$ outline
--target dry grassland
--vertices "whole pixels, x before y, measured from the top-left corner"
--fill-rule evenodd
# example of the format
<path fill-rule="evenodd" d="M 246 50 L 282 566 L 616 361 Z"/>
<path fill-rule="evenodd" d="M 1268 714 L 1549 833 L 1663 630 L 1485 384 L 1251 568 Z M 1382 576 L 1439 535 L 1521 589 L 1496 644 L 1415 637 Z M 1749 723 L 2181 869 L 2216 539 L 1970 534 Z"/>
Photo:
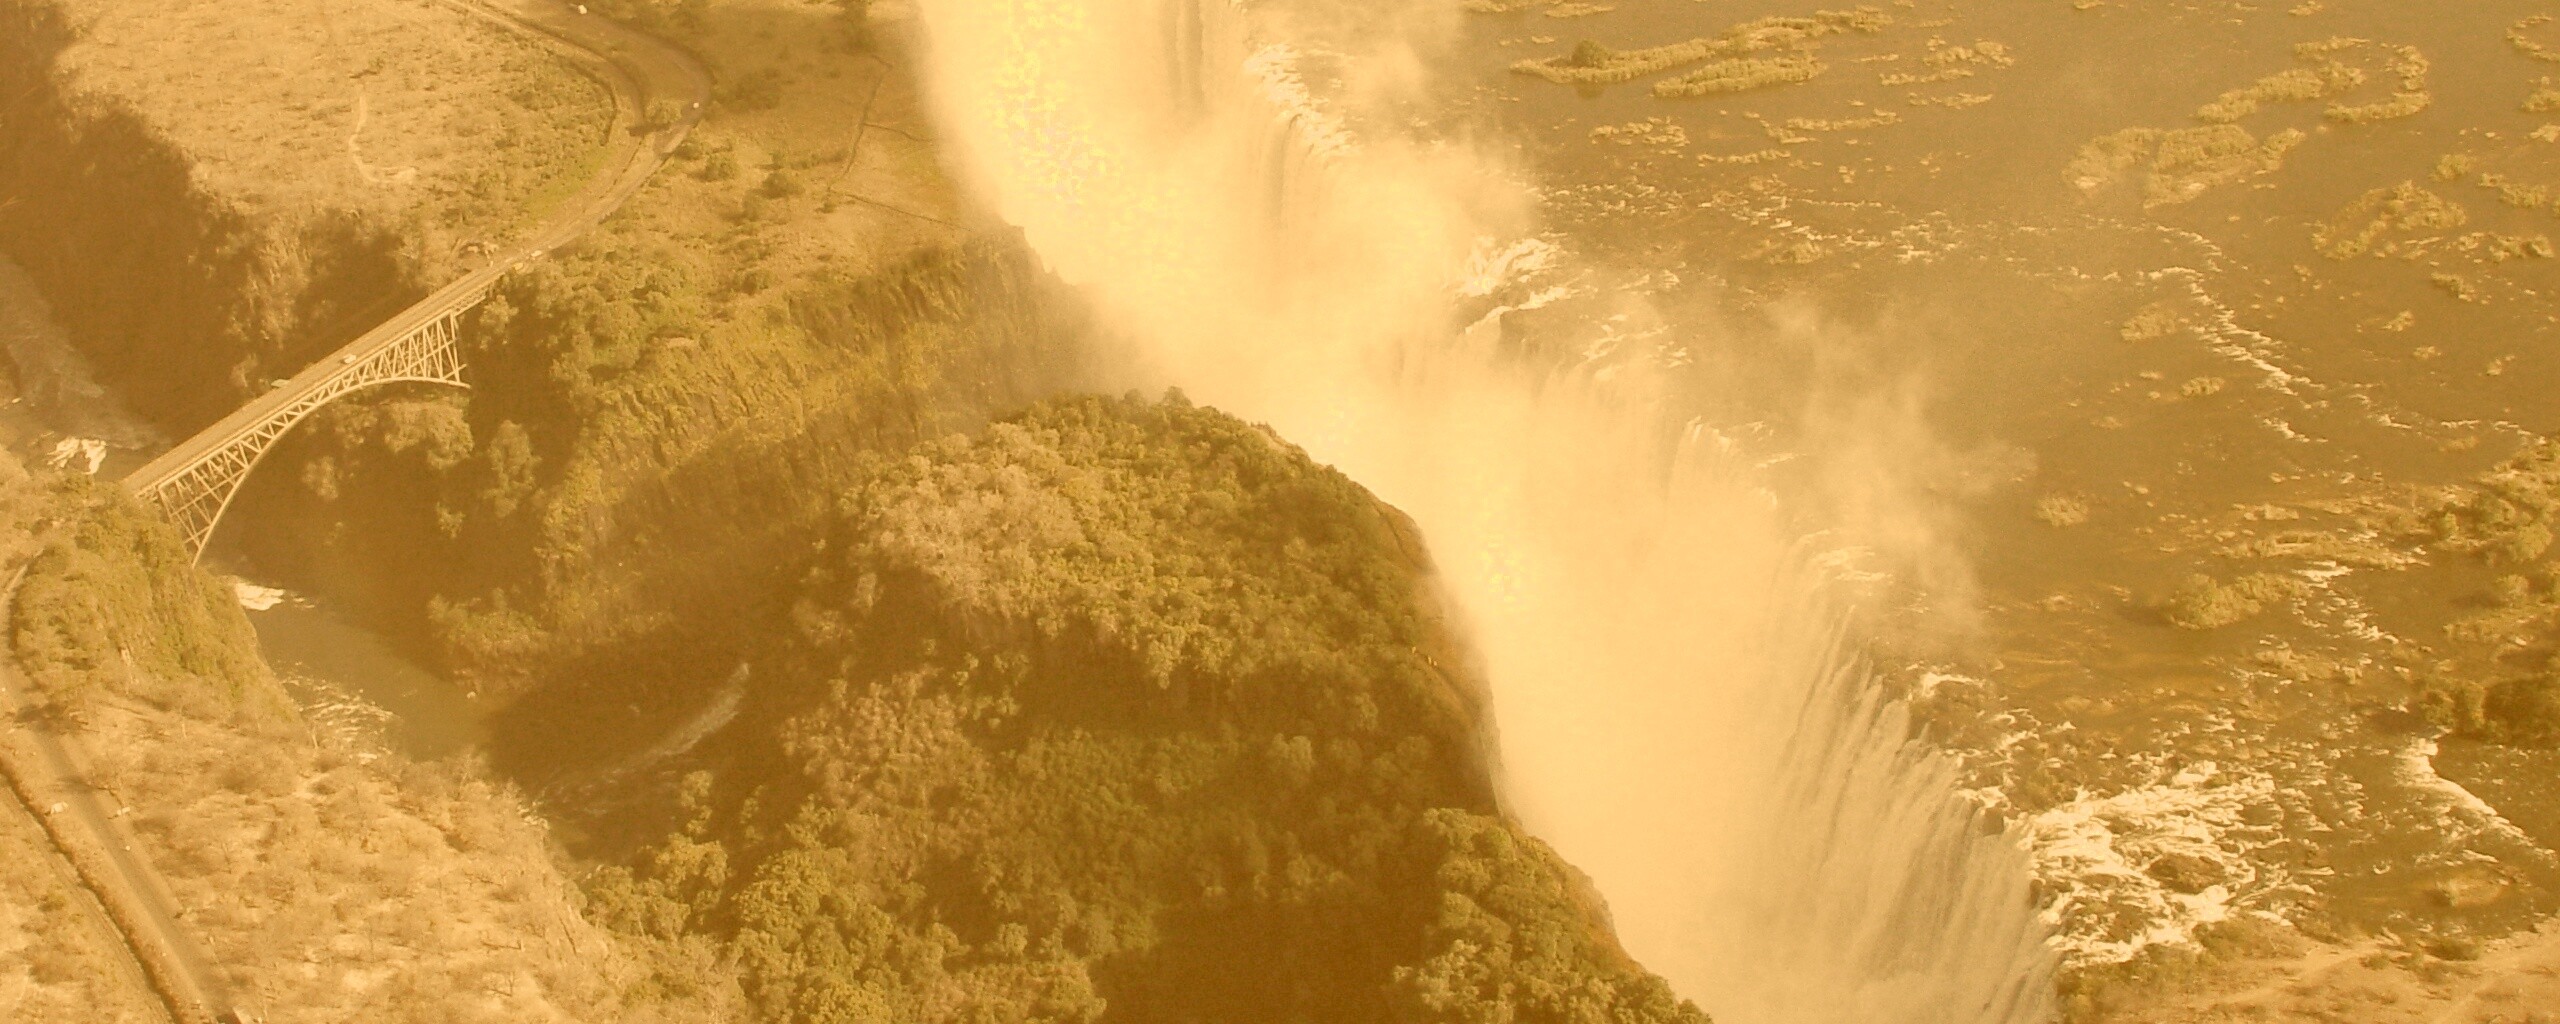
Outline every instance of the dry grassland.
<path fill-rule="evenodd" d="M 76 90 L 126 105 L 193 159 L 196 184 L 254 211 L 281 212 L 334 208 L 378 214 L 395 223 L 411 217 L 464 238 L 498 239 L 511 228 L 530 224 L 589 177 L 612 117 L 608 91 L 539 45 L 446 3 L 421 0 L 63 0 L 87 36 L 62 59 Z"/>

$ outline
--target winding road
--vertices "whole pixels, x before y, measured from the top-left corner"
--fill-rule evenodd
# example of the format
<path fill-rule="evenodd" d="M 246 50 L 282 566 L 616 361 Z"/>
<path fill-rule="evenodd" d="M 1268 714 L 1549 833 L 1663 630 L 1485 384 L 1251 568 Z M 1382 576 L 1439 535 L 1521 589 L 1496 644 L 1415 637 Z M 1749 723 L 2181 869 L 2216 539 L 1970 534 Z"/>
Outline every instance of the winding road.
<path fill-rule="evenodd" d="M 610 90 L 616 109 L 604 170 L 510 252 L 444 286 L 158 456 L 125 478 L 127 487 L 149 496 L 254 434 L 280 432 L 316 404 L 352 390 L 349 379 L 367 376 L 375 360 L 432 325 L 477 304 L 501 278 L 595 228 L 647 184 L 699 121 L 710 91 L 709 75 L 690 56 L 660 40 L 553 0 L 440 0 L 446 4 L 542 42 Z M 270 436 L 240 459 L 254 465 Z M 235 474 L 223 485 L 222 504 L 238 481 Z M 653 111 L 668 116 L 666 123 L 653 125 L 646 120 Z M 208 534 L 218 509 L 200 528 Z"/>
<path fill-rule="evenodd" d="M 431 294 L 137 471 L 129 481 L 149 481 L 187 464 L 323 386 L 342 371 L 427 324 L 478 301 L 500 277 L 597 227 L 643 187 L 697 124 L 710 90 L 709 74 L 690 56 L 662 41 L 553 0 L 439 0 L 447 5 L 536 40 L 608 87 L 616 109 L 602 171 L 508 254 Z M 183 924 L 180 905 L 109 803 L 112 795 L 92 784 L 77 736 L 26 713 L 40 703 L 11 658 L 0 658 L 0 714 L 17 725 L 3 744 L 13 782 L 113 919 L 175 1018 L 189 1023 L 255 1020 L 233 1004 L 213 959 Z M 0 622 L 5 622 L 14 583 L 0 597 Z M 664 124 L 647 124 L 652 112 L 670 116 Z"/>
<path fill-rule="evenodd" d="M 221 1020 L 230 1009 L 211 961 L 179 922 L 178 904 L 164 882 L 134 848 L 131 832 L 122 825 L 120 810 L 110 808 L 111 793 L 87 781 L 90 775 L 76 740 L 27 713 L 40 702 L 12 659 L 0 659 L 0 711 L 13 725 L 6 741 L 9 779 L 84 884 L 88 886 L 175 1020 L 190 1023 Z M 1 609 L 12 594 L 0 597 Z"/>

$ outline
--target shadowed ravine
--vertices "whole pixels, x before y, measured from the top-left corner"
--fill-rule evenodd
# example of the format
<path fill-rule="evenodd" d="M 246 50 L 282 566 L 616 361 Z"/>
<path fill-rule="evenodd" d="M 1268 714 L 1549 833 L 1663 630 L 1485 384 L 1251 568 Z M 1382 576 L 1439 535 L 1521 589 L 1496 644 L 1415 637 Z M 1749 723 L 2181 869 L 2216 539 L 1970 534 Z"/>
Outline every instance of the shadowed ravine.
<path fill-rule="evenodd" d="M 1299 50 L 1265 40 L 1262 16 L 1209 0 L 925 0 L 940 115 L 974 186 L 1134 343 L 1128 384 L 1165 385 L 1274 428 L 1415 517 L 1467 619 L 1493 691 L 1507 795 L 1526 823 L 1596 881 L 1627 949 L 1726 1024 L 2043 1021 L 2052 1017 L 2052 963 L 2020 844 L 1958 798 L 1949 764 L 1909 739 L 1906 718 L 1855 660 L 1779 503 L 1712 431 L 1668 412 L 1662 373 L 1596 321 L 1531 339 L 1505 315 L 1551 302 L 1572 242 L 1538 239 L 1529 199 L 1467 151 L 1345 126 L 1335 115 L 1388 88 L 1353 88 L 1319 106 L 1302 80 Z M 1353 63 L 1392 67 L 1409 56 L 1391 33 L 1342 33 L 1378 50 Z M 1715 339 L 1669 325 L 1678 344 L 1709 348 Z"/>

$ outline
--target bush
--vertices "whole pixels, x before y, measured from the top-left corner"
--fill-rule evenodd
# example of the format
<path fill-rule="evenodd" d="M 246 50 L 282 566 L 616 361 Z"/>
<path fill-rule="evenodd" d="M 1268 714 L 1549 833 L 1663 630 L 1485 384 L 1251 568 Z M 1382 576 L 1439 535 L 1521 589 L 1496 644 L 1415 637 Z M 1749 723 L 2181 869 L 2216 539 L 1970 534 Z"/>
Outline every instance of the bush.
<path fill-rule="evenodd" d="M 675 101 L 661 98 L 650 100 L 638 125 L 643 132 L 651 132 L 674 126 L 683 120 L 684 112 L 683 107 Z"/>
<path fill-rule="evenodd" d="M 119 487 L 68 473 L 55 478 L 47 515 L 61 526 L 29 564 L 19 591 L 11 641 L 26 672 L 40 687 L 58 699 L 99 687 L 209 717 L 249 698 L 272 711 L 289 707 L 259 655 L 256 638 L 229 586 L 196 568 L 181 536 Z"/>
<path fill-rule="evenodd" d="M 1585 914 L 1587 894 L 1575 892 L 1572 871 L 1549 847 L 1490 818 L 1444 809 L 1428 813 L 1418 827 L 1423 844 L 1436 855 L 1437 913 L 1427 932 L 1428 957 L 1417 965 L 1397 968 L 1391 997 L 1393 1021 L 1438 1024 L 1507 1024 L 1514 1021 L 1654 1021 L 1708 1024 L 1706 1016 L 1657 977 L 1624 971 L 1607 962 L 1615 954 Z"/>
<path fill-rule="evenodd" d="M 2560 745 L 2560 679 L 2547 672 L 2522 678 L 2503 681 L 2489 687 L 2480 702 L 2479 721 L 2471 731 L 2510 745 L 2548 748 Z"/>
<path fill-rule="evenodd" d="M 2307 589 L 2307 584 L 2297 578 L 2275 573 L 2260 572 L 2240 578 L 2227 585 L 2219 583 L 2209 575 L 2197 574 L 2186 577 L 2162 606 L 2163 615 L 2172 623 L 2186 629 L 2209 630 L 2237 623 L 2261 614 L 2267 604 L 2298 599 Z"/>
<path fill-rule="evenodd" d="M 872 0 L 834 0 L 839 10 L 838 19 L 845 32 L 845 40 L 848 45 L 855 48 L 867 47 L 871 42 L 869 23 L 869 11 Z"/>
<path fill-rule="evenodd" d="M 2434 678 L 2422 683 L 2412 702 L 2412 710 L 2438 729 L 2462 735 L 2482 736 L 2486 734 L 2485 688 L 2470 680 Z"/>
<path fill-rule="evenodd" d="M 2424 941 L 2423 948 L 2430 956 L 2449 961 L 2470 961 L 2479 959 L 2483 952 L 2484 946 L 2478 939 L 2465 935 L 2444 935 L 2430 938 Z"/>
<path fill-rule="evenodd" d="M 2086 499 L 2073 495 L 2053 495 L 2041 498 L 2035 503 L 2034 514 L 2037 519 L 2055 527 L 2069 527 L 2086 523 L 2090 514 L 2090 507 Z"/>
<path fill-rule="evenodd" d="M 725 149 L 711 153 L 705 161 L 700 173 L 702 179 L 708 181 L 726 181 L 735 178 L 739 172 L 739 165 L 733 153 Z"/>
<path fill-rule="evenodd" d="M 2448 550 L 2483 555 L 2492 561 L 2520 565 L 2538 560 L 2554 546 L 2553 518 L 2560 509 L 2560 447 L 2545 443 L 2533 445 L 2481 477 L 2475 485 L 2460 492 L 2435 509 L 2431 519 L 2434 542 Z"/>
<path fill-rule="evenodd" d="M 748 72 L 731 81 L 720 84 L 714 91 L 715 100 L 741 111 L 762 111 L 777 108 L 782 99 L 783 79 L 776 69 L 768 67 Z"/>

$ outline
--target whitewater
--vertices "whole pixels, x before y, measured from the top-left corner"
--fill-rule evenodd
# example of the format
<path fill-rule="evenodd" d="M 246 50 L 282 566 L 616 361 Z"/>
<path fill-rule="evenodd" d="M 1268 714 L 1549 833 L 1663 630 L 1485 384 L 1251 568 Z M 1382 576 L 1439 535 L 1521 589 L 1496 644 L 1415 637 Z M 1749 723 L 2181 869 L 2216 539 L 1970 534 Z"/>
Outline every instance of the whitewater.
<path fill-rule="evenodd" d="M 1866 672 L 1782 499 L 1716 427 L 1681 414 L 1663 373 L 1681 351 L 1714 346 L 1712 332 L 1658 321 L 1638 295 L 1593 294 L 1571 239 L 1542 236 L 1534 196 L 1517 175 L 1467 147 L 1379 129 L 1429 68 L 1426 41 L 1455 9 L 1381 10 L 1197 0 L 921 0 L 936 116 L 970 187 L 1092 302 L 1129 349 L 1128 384 L 1165 386 L 1274 429 L 1416 519 L 1491 686 L 1505 796 L 1525 824 L 1592 878 L 1628 951 L 1725 1024 L 2027 1024 L 2052 1018 L 2054 955 L 2032 894 L 2022 838 L 1959 797 L 1953 765 L 1911 738 L 1907 715 Z M 1514 320 L 1569 295 L 1604 316 L 1531 340 Z"/>

